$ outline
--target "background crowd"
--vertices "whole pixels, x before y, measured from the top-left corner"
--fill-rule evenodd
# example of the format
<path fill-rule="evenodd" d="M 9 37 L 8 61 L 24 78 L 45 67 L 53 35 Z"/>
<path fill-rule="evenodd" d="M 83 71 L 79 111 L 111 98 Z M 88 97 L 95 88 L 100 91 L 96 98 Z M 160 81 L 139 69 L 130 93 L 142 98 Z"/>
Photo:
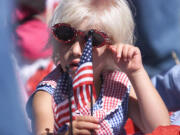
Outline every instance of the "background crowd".
<path fill-rule="evenodd" d="M 28 119 L 24 109 L 28 98 L 36 88 L 36 86 L 48 73 L 54 69 L 54 65 L 51 59 L 52 49 L 48 45 L 48 38 L 49 34 L 48 23 L 57 4 L 61 0 L 16 0 L 13 4 L 6 0 L 0 0 L 1 13 L 0 20 L 2 29 L 0 32 L 1 46 L 0 46 L 2 66 L 0 71 L 2 75 L 1 78 L 2 94 L 0 94 L 1 107 L 3 107 L 0 112 L 3 123 L 0 124 L 0 133 L 11 134 L 13 130 L 18 129 L 15 134 L 28 134 L 31 129 L 27 121 Z M 174 0 L 170 2 L 167 0 L 152 0 L 148 1 L 136 0 L 128 0 L 133 13 L 136 25 L 135 34 L 135 45 L 139 47 L 141 51 L 144 65 L 150 76 L 154 85 L 162 97 L 170 112 L 172 124 L 176 125 L 180 125 L 180 64 L 179 60 L 180 56 L 180 0 Z M 130 133 L 139 131 L 129 120 L 126 128 Z M 17 107 L 20 113 L 11 113 L 15 111 L 15 107 Z M 16 121 L 20 121 L 21 119 L 22 123 L 16 125 Z M 10 130 L 7 128 L 11 122 Z M 22 106 L 23 110 L 20 109 Z M 12 118 L 11 121 L 8 119 Z"/>

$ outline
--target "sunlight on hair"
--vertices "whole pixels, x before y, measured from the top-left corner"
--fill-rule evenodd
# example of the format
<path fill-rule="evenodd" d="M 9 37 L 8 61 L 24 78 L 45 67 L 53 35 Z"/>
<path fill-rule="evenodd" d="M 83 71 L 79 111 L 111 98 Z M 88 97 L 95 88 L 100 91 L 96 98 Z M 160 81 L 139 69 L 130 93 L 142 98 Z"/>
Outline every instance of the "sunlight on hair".
<path fill-rule="evenodd" d="M 60 4 L 58 5 L 50 22 L 49 26 L 51 27 L 56 24 L 59 23 L 67 23 L 71 25 L 72 27 L 79 28 L 79 27 L 82 23 L 86 22 L 87 29 L 89 28 L 93 28 L 95 27 L 104 32 L 109 36 L 111 37 L 114 43 L 118 43 L 133 44 L 134 36 L 134 23 L 132 15 L 128 2 L 125 0 L 61 0 Z M 56 46 L 55 48 L 55 53 L 58 49 Z"/>

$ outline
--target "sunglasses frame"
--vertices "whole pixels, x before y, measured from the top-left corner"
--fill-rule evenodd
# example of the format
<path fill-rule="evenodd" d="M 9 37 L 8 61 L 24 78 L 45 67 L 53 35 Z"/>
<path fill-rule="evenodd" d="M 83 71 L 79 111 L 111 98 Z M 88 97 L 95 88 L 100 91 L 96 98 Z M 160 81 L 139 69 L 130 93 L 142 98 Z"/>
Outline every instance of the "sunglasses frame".
<path fill-rule="evenodd" d="M 65 23 L 59 23 L 55 24 L 53 27 L 52 25 L 52 30 L 51 28 L 54 37 L 55 39 L 66 44 L 69 44 L 75 41 L 78 36 L 83 36 L 84 39 L 85 37 L 85 32 L 84 32 L 80 30 L 78 30 L 73 27 L 69 24 Z M 69 40 L 66 41 L 64 40 L 59 39 L 55 31 L 57 28 L 62 27 L 60 26 L 65 26 L 71 28 L 73 30 L 74 34 L 73 38 Z M 93 31 L 93 33 L 97 33 L 98 34 L 103 38 L 103 42 L 101 44 L 97 45 L 93 45 L 93 47 L 97 48 L 102 46 L 106 44 L 108 45 L 112 44 L 112 41 L 110 37 L 109 39 L 109 37 L 106 33 L 99 31 L 95 29 L 91 29 L 88 31 Z"/>

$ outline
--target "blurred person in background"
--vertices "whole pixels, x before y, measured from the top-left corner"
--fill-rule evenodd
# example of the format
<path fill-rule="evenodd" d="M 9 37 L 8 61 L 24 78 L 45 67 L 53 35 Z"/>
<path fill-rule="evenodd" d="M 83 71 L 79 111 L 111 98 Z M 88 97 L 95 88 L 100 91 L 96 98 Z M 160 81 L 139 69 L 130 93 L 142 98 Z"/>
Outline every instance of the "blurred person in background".
<path fill-rule="evenodd" d="M 167 107 L 169 112 L 173 112 L 171 114 L 171 121 L 172 125 L 179 125 L 180 127 L 180 64 L 178 64 L 171 68 L 168 72 L 161 74 L 159 74 L 155 76 L 152 78 L 152 82 L 158 91 L 165 103 Z"/>
<path fill-rule="evenodd" d="M 175 112 L 172 116 L 172 123 L 180 123 L 176 121 L 178 114 L 180 114 L 175 111 L 180 111 L 180 67 L 178 58 L 180 58 L 180 0 L 174 0 L 170 2 L 167 0 L 152 0 L 148 1 L 136 0 L 129 0 L 132 4 L 132 8 L 135 12 L 134 16 L 136 24 L 137 24 L 136 29 L 136 45 L 141 49 L 142 53 L 143 61 L 147 70 L 149 74 L 152 78 L 152 81 L 154 85 L 163 99 L 167 107 L 170 112 Z M 172 57 L 175 52 L 176 56 L 176 60 Z"/>
<path fill-rule="evenodd" d="M 154 85 L 163 99 L 171 115 L 171 124 L 179 125 L 180 123 L 180 91 L 179 83 L 180 79 L 180 66 L 175 64 L 177 64 L 180 62 L 175 61 L 171 55 L 175 53 L 177 58 L 180 58 L 180 0 L 174 0 L 170 2 L 167 0 L 152 0 L 148 1 L 136 0 L 128 0 L 131 4 L 134 11 L 134 18 L 137 25 L 136 28 L 136 44 L 140 49 L 142 53 L 142 56 L 145 67 L 152 78 L 153 85 Z"/>
<path fill-rule="evenodd" d="M 170 117 L 171 123 L 171 125 L 157 128 L 152 134 L 147 134 L 150 135 L 179 135 L 180 131 L 180 82 L 180 66 L 178 58 L 177 61 L 176 59 L 177 65 L 174 66 L 169 70 L 168 71 L 161 74 L 158 74 L 153 77 L 152 80 L 153 85 L 155 86 L 165 103 L 168 109 Z"/>
<path fill-rule="evenodd" d="M 136 44 L 140 49 L 142 52 L 143 61 L 148 72 L 151 77 L 162 72 L 166 72 L 175 65 L 175 63 L 172 57 L 172 51 L 174 51 L 180 59 L 180 1 L 178 0 L 169 1 L 167 0 L 128 0 L 134 3 L 134 11 L 136 12 L 134 16 L 136 24 L 137 24 L 136 31 L 136 40 L 137 40 Z"/>
<path fill-rule="evenodd" d="M 135 37 L 136 45 L 141 49 L 143 61 L 144 65 L 152 79 L 153 84 L 156 88 L 166 104 L 171 115 L 171 123 L 179 126 L 180 120 L 180 89 L 179 85 L 180 77 L 179 79 L 180 73 L 180 66 L 175 64 L 179 64 L 179 60 L 174 60 L 174 54 L 177 54 L 176 58 L 180 58 L 180 0 L 174 0 L 170 2 L 166 0 L 153 0 L 149 1 L 133 0 L 128 0 L 130 4 L 134 14 L 134 18 L 136 23 L 136 32 Z M 129 123 L 126 124 L 128 130 L 132 130 L 131 134 L 139 130 L 135 127 L 130 127 L 132 122 L 128 121 Z"/>
<path fill-rule="evenodd" d="M 47 48 L 48 36 L 49 38 L 48 21 L 47 16 L 51 16 L 55 3 L 55 1 L 51 0 L 51 5 L 45 0 L 16 0 L 16 6 L 12 16 L 13 16 L 13 18 L 12 23 L 13 21 L 14 48 L 17 53 L 14 53 L 13 58 L 14 63 L 18 78 L 20 88 L 22 97 L 21 105 L 22 104 L 24 111 L 25 109 L 25 105 L 29 96 L 30 95 L 31 95 L 36 88 L 36 86 L 42 78 L 48 74 L 53 68 L 54 65 L 51 59 L 52 48 L 48 47 Z M 29 127 L 31 131 L 30 123 Z M 48 11 L 51 9 L 52 11 Z M 52 6 L 52 8 L 49 7 Z"/>
<path fill-rule="evenodd" d="M 18 83 L 13 65 L 12 57 L 12 53 L 16 53 L 12 51 L 13 45 L 14 45 L 11 37 L 12 27 L 11 23 L 12 25 L 11 19 L 10 17 L 13 11 L 14 7 L 14 1 L 5 0 L 1 0 L 0 3 L 0 10 L 1 8 L 0 17 L 0 43 L 1 41 L 0 50 L 0 59 L 1 63 L 0 74 L 0 78 L 1 82 L 0 83 L 1 88 L 0 93 L 0 121 L 1 119 L 0 126 L 0 134 L 3 135 L 29 135 L 27 126 L 25 118 L 21 104 L 21 96 L 18 85 L 16 84 Z"/>
<path fill-rule="evenodd" d="M 50 72 L 53 68 L 53 63 L 50 56 L 51 56 L 52 50 L 51 48 L 47 46 L 48 39 L 49 35 L 48 23 L 48 19 L 51 15 L 55 7 L 58 0 L 31 0 L 33 1 L 25 0 L 16 0 L 17 4 L 16 11 L 15 9 L 15 14 L 13 15 L 14 19 L 14 22 L 15 48 L 18 53 L 15 55 L 14 59 L 17 71 L 18 71 L 20 77 L 21 85 L 22 92 L 23 92 L 25 96 L 24 97 L 25 103 L 27 99 L 32 93 L 36 88 L 36 86 L 42 78 Z"/>

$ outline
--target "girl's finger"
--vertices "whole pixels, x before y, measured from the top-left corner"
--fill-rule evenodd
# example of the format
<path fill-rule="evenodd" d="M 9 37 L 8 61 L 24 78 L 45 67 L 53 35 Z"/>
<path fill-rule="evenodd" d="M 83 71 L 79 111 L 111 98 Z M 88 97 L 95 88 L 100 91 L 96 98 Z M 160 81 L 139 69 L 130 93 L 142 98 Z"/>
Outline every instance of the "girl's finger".
<path fill-rule="evenodd" d="M 134 54 L 136 50 L 135 47 L 131 47 L 128 51 L 127 58 L 128 60 L 132 59 Z"/>
<path fill-rule="evenodd" d="M 121 45 L 118 45 L 117 49 L 117 53 L 116 57 L 118 62 L 119 62 L 122 55 L 122 49 L 123 45 L 119 44 Z"/>
<path fill-rule="evenodd" d="M 95 117 L 91 116 L 77 116 L 76 119 L 76 121 L 84 121 L 88 122 L 97 123 L 98 125 L 99 121 L 99 119 L 98 121 Z"/>
<path fill-rule="evenodd" d="M 135 47 L 135 54 L 141 54 L 141 53 L 138 47 Z"/>
<path fill-rule="evenodd" d="M 129 45 L 124 45 L 122 49 L 122 57 L 125 62 L 127 61 L 128 57 L 128 55 Z"/>
<path fill-rule="evenodd" d="M 96 130 L 94 129 L 99 129 L 100 127 L 100 125 L 99 124 L 95 124 L 90 122 L 80 121 L 82 122 L 77 122 L 75 126 L 77 129 L 88 129 L 88 130 L 93 129 Z"/>

